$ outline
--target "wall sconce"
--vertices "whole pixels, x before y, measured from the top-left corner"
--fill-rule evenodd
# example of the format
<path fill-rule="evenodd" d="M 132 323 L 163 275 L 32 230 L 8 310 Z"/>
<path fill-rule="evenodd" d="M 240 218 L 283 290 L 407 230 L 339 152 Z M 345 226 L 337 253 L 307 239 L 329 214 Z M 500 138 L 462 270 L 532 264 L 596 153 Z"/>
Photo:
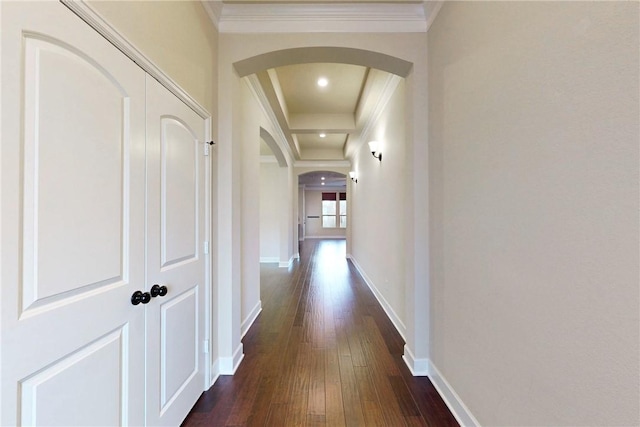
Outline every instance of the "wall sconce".
<path fill-rule="evenodd" d="M 350 171 L 349 174 L 350 177 L 353 182 L 356 183 L 358 182 L 356 172 L 354 171 Z"/>
<path fill-rule="evenodd" d="M 368 143 L 372 155 L 380 161 L 382 161 L 382 153 L 380 150 L 379 143 L 376 141 L 372 141 Z"/>

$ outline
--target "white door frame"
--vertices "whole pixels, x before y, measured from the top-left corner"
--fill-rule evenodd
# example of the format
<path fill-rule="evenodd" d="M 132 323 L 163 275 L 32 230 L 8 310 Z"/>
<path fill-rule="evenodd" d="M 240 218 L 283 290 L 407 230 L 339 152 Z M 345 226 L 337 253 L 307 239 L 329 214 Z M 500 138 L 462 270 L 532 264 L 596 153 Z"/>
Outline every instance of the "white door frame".
<path fill-rule="evenodd" d="M 60 0 L 62 3 L 144 70 L 205 120 L 205 141 L 211 141 L 212 131 L 212 121 L 211 114 L 165 73 L 151 60 L 126 39 L 123 35 L 108 22 L 91 6 L 83 0 Z M 212 371 L 211 348 L 216 343 L 212 343 L 211 324 L 211 311 L 212 297 L 211 293 L 212 277 L 212 254 L 217 252 L 211 247 L 213 243 L 211 231 L 211 181 L 212 177 L 211 162 L 210 160 L 205 163 L 205 232 L 206 238 L 210 245 L 209 253 L 206 258 L 205 267 L 205 312 L 203 313 L 205 325 L 205 338 L 209 344 L 209 348 L 205 352 L 204 356 L 205 366 L 203 390 L 207 390 L 217 378 L 218 373 Z"/>

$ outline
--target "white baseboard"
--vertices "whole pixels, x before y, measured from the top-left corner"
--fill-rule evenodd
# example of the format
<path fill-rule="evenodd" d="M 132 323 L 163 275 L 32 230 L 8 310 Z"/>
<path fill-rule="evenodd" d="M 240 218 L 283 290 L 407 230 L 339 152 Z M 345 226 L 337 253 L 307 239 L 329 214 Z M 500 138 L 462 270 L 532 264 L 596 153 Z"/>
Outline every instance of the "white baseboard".
<path fill-rule="evenodd" d="M 294 256 L 295 259 L 298 260 L 300 259 L 300 254 L 298 253 L 297 252 Z"/>
<path fill-rule="evenodd" d="M 291 267 L 294 261 L 295 257 L 295 254 L 293 257 L 292 255 L 288 262 L 279 262 L 279 267 L 282 268 L 287 268 Z"/>
<path fill-rule="evenodd" d="M 480 424 L 455 391 L 432 362 L 430 360 L 428 369 L 429 373 L 429 377 L 432 383 L 460 425 L 466 427 L 480 427 Z"/>
<path fill-rule="evenodd" d="M 380 304 L 390 320 L 406 343 L 406 327 L 386 300 L 369 277 L 366 274 L 352 255 L 346 255 L 352 262 Z"/>
<path fill-rule="evenodd" d="M 214 385 L 215 381 L 216 382 L 220 375 L 220 368 L 219 359 L 216 359 L 212 366 L 211 365 L 210 378 L 210 383 L 208 388 L 209 388 Z"/>
<path fill-rule="evenodd" d="M 262 310 L 261 305 L 260 299 L 249 314 L 241 324 L 241 337 L 244 337 Z"/>
<path fill-rule="evenodd" d="M 241 342 L 238 347 L 234 353 L 232 357 L 219 357 L 219 375 L 233 375 L 237 369 L 244 357 L 243 349 L 243 345 Z"/>
<path fill-rule="evenodd" d="M 260 263 L 278 263 L 279 261 L 279 257 L 261 257 L 260 259 Z"/>
<path fill-rule="evenodd" d="M 429 368 L 429 364 L 430 362 L 428 358 L 421 358 L 417 359 L 412 352 L 409 347 L 405 343 L 404 349 L 404 353 L 402 357 L 413 376 L 429 376 L 430 373 Z"/>

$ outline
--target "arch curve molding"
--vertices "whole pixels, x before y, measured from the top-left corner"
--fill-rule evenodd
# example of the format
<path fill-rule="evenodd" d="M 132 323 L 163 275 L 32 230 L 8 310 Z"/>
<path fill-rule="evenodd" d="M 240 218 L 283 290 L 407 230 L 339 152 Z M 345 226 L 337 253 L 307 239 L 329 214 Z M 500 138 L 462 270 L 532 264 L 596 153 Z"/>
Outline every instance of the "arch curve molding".
<path fill-rule="evenodd" d="M 264 70 L 282 66 L 306 63 L 340 63 L 364 66 L 381 70 L 403 77 L 407 77 L 411 71 L 413 66 L 411 62 L 389 55 L 369 50 L 345 47 L 315 46 L 317 47 L 303 47 L 278 50 L 254 56 L 234 63 L 233 67 L 241 78 Z"/>

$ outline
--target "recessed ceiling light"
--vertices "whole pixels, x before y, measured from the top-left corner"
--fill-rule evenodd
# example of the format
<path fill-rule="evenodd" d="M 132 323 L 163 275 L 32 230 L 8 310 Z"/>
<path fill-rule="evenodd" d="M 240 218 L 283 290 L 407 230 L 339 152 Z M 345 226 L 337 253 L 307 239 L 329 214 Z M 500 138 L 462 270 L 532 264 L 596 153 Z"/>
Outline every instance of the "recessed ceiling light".
<path fill-rule="evenodd" d="M 319 136 L 321 138 L 325 138 L 326 136 L 326 134 L 324 133 L 320 133 Z"/>
<path fill-rule="evenodd" d="M 321 177 L 321 181 L 322 179 L 324 182 L 325 178 L 326 177 Z"/>
<path fill-rule="evenodd" d="M 326 184 L 323 182 L 320 184 L 324 186 Z"/>
<path fill-rule="evenodd" d="M 320 77 L 317 81 L 318 86 L 322 87 L 326 87 L 328 84 L 328 79 L 324 77 Z"/>

